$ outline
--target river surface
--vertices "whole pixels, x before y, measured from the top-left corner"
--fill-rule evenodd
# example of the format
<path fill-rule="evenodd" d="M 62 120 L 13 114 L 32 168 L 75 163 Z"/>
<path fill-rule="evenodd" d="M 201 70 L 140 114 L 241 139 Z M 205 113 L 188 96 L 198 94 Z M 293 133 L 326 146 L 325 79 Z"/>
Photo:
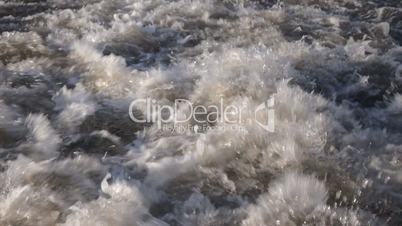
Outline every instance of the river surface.
<path fill-rule="evenodd" d="M 0 226 L 215 226 L 219 225 L 260 226 L 335 226 L 402 225 L 402 2 L 398 0 L 169 0 L 7 0 L 0 3 Z M 201 118 L 182 121 L 159 121 L 170 112 L 147 106 L 145 100 L 150 100 L 151 106 L 175 106 L 174 115 L 188 115 L 190 107 L 176 107 L 177 100 L 199 106 L 231 106 L 228 112 L 219 107 L 213 116 L 199 108 L 196 114 Z M 265 114 L 258 114 L 257 109 L 268 109 L 270 126 L 264 127 Z M 152 120 L 145 123 L 135 121 L 132 117 Z M 229 120 L 217 120 L 226 113 L 230 113 Z M 235 115 L 241 111 L 241 120 Z"/>

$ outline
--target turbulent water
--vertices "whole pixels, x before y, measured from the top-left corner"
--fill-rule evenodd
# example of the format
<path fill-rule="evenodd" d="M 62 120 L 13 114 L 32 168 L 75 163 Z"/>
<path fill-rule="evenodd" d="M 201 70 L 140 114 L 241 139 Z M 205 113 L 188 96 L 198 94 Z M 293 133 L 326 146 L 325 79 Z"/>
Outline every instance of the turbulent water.
<path fill-rule="evenodd" d="M 402 2 L 398 0 L 268 0 L 262 1 L 183 0 L 0 0 L 0 195 L 0 226 L 69 226 L 206 225 L 279 226 L 318 225 L 402 225 Z M 172 106 L 178 98 L 200 105 L 218 105 L 222 99 L 228 104 L 243 107 L 246 119 L 254 118 L 252 109 L 274 96 L 275 131 L 268 132 L 256 123 L 218 121 L 199 130 L 203 125 L 193 120 L 181 124 L 182 131 L 161 129 L 157 123 L 136 123 L 128 116 L 132 100 L 151 98 L 159 103 Z M 147 117 L 147 107 L 137 105 L 135 113 Z"/>

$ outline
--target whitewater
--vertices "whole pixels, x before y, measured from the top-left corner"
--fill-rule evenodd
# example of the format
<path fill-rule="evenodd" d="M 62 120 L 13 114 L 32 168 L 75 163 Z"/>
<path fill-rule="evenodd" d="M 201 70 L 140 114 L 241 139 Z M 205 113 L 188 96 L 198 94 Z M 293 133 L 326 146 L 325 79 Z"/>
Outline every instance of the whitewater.
<path fill-rule="evenodd" d="M 335 226 L 402 225 L 402 2 L 397 0 L 90 0 L 2 0 L 0 7 L 0 226 L 215 226 L 219 225 L 260 226 Z M 219 105 L 223 99 L 226 105 L 237 106 L 242 110 L 242 120 L 216 120 L 212 123 L 195 120 L 180 122 L 181 130 L 175 130 L 175 122 L 165 123 L 164 128 L 154 122 L 140 123 L 133 121 L 133 115 L 152 116 L 145 105 L 132 106 L 133 100 L 151 99 L 158 104 L 172 107 L 178 98 L 202 106 Z M 275 129 L 271 131 L 254 122 L 254 109 L 269 100 Z M 186 115 L 188 110 L 180 107 L 175 114 Z"/>

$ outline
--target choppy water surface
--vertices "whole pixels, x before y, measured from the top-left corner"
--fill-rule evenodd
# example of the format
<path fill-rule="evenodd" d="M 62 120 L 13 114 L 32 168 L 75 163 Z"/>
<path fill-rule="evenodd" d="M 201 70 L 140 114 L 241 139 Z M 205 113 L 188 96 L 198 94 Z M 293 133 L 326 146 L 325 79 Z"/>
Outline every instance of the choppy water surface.
<path fill-rule="evenodd" d="M 11 0 L 0 3 L 0 225 L 29 226 L 78 225 L 86 226 L 185 225 L 283 225 L 402 225 L 402 60 L 402 3 L 398 0 L 286 0 L 280 1 L 156 0 Z M 148 97 L 170 105 L 179 97 L 201 105 L 218 104 L 223 97 L 227 103 L 249 107 L 262 103 L 275 93 L 275 133 L 270 133 L 253 124 L 244 124 L 245 131 L 212 129 L 233 126 L 219 122 L 201 133 L 160 131 L 155 124 L 139 125 L 130 120 L 128 111 L 131 100 Z M 205 148 L 199 149 L 200 139 Z M 147 114 L 140 107 L 138 113 Z"/>

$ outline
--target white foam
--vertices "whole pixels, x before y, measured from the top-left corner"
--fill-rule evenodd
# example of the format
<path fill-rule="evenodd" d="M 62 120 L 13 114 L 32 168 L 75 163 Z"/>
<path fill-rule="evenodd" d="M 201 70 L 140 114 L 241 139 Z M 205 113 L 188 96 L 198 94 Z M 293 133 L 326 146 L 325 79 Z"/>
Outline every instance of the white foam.
<path fill-rule="evenodd" d="M 29 131 L 27 143 L 23 144 L 21 148 L 26 150 L 28 155 L 32 158 L 38 160 L 44 160 L 56 157 L 58 156 L 58 151 L 61 141 L 61 140 L 56 131 L 52 128 L 50 123 L 46 116 L 42 115 L 31 114 L 27 117 L 26 121 L 26 125 Z"/>
<path fill-rule="evenodd" d="M 72 226 L 85 225 L 96 225 L 103 226 L 112 225 L 123 226 L 135 224 L 146 225 L 168 225 L 154 218 L 147 213 L 147 204 L 138 190 L 134 185 L 130 185 L 124 182 L 117 182 L 109 185 L 107 181 L 108 177 L 106 177 L 102 183 L 102 191 L 106 193 L 111 198 L 101 197 L 95 201 L 83 204 L 84 203 L 79 203 L 70 208 L 73 213 L 68 216 L 66 222 L 60 225 Z"/>
<path fill-rule="evenodd" d="M 86 91 L 82 84 L 78 83 L 74 89 L 70 90 L 65 87 L 62 88 L 53 98 L 56 104 L 55 109 L 56 111 L 60 111 L 58 118 L 58 122 L 63 129 L 70 130 L 74 130 L 78 126 L 89 116 L 95 113 L 96 109 L 96 103 L 92 99 L 91 95 Z"/>
<path fill-rule="evenodd" d="M 243 225 L 266 225 L 266 222 L 272 222 L 273 224 L 288 225 L 296 225 L 300 222 L 304 222 L 312 220 L 316 220 L 320 222 L 319 218 L 322 218 L 327 210 L 326 204 L 327 196 L 327 191 L 323 183 L 312 177 L 307 176 L 294 173 L 288 173 L 270 186 L 268 193 L 261 196 L 255 206 L 251 206 L 249 212 L 248 210 L 249 215 L 247 219 L 243 221 Z"/>

